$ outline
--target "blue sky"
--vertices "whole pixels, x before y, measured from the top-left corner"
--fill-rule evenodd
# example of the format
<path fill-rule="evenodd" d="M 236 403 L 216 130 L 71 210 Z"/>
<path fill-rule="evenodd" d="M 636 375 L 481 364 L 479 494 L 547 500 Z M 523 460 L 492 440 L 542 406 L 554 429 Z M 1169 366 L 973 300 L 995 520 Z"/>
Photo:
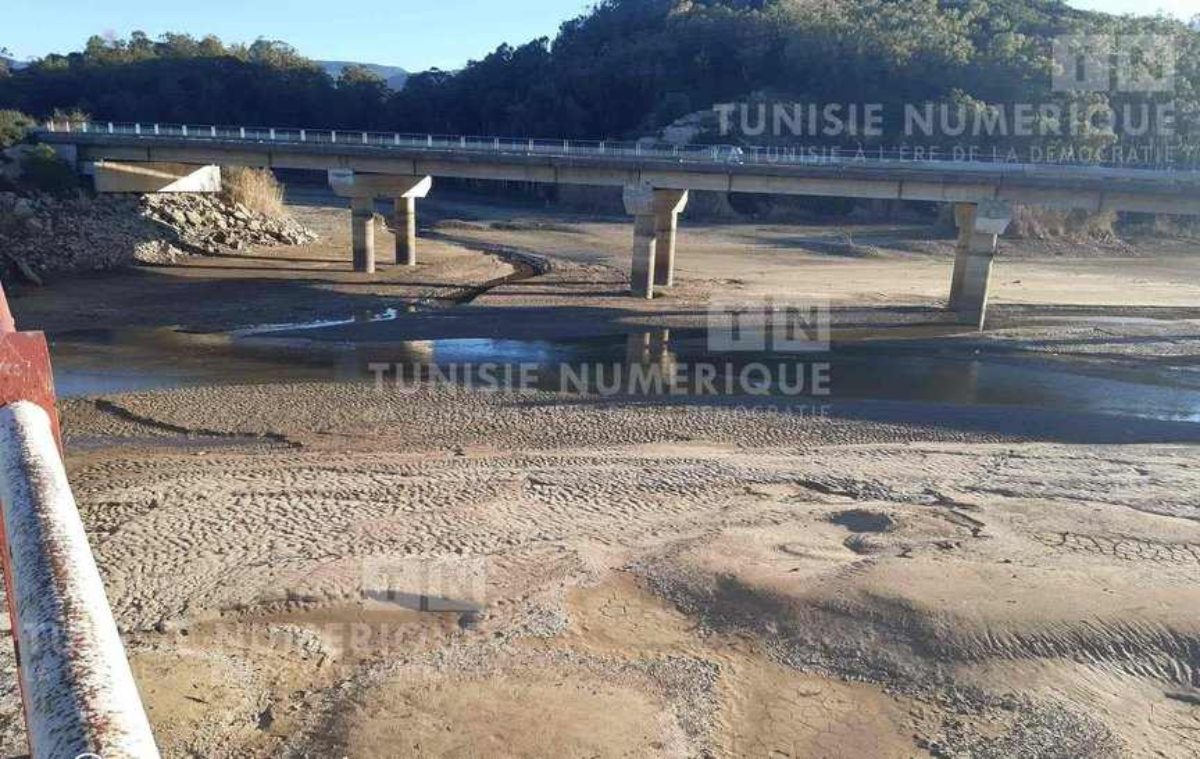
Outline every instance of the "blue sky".
<path fill-rule="evenodd" d="M 123 37 L 138 28 L 155 37 L 165 31 L 186 32 L 198 36 L 213 33 L 227 41 L 251 41 L 260 36 L 285 40 L 310 57 L 398 65 L 414 71 L 432 67 L 455 68 L 496 48 L 501 42 L 520 43 L 541 35 L 553 36 L 562 21 L 579 15 L 591 4 L 590 0 L 394 0 L 369 4 L 323 0 L 190 0 L 148 3 L 119 0 L 99 3 L 94 0 L 4 0 L 3 25 L 0 29 L 0 47 L 7 47 L 19 59 L 79 49 L 89 35 L 109 32 Z M 1160 9 L 1184 17 L 1200 11 L 1197 0 L 1069 0 L 1074 6 L 1116 12 L 1153 12 Z"/>

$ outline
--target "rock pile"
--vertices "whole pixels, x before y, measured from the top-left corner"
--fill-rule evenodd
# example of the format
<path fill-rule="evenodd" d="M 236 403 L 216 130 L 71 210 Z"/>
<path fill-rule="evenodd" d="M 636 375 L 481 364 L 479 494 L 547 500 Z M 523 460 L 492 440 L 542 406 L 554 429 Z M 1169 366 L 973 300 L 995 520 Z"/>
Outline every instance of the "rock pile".
<path fill-rule="evenodd" d="M 138 197 L 131 195 L 90 195 L 82 191 L 66 199 L 46 194 L 0 192 L 0 273 L 7 278 L 16 277 L 37 283 L 50 275 L 118 268 L 134 263 L 171 264 L 183 256 L 228 250 L 242 250 L 251 245 L 305 244 L 317 236 L 290 218 L 269 218 L 239 205 L 230 205 L 213 196 L 173 194 Z"/>
<path fill-rule="evenodd" d="M 218 196 L 185 194 L 154 194 L 145 196 L 142 203 L 143 213 L 148 217 L 166 224 L 176 231 L 185 242 L 205 248 L 220 248 L 232 250 L 242 250 L 251 245 L 297 245 L 309 243 L 316 239 L 316 235 L 289 217 L 270 217 L 254 211 L 239 203 L 232 204 Z"/>
<path fill-rule="evenodd" d="M 11 192 L 0 192 L 0 271 L 39 284 L 46 275 L 117 268 L 134 262 L 153 263 L 169 263 L 186 254 L 176 244 L 168 230 L 141 216 L 137 199 L 130 196 L 107 196 L 91 197 L 82 193 L 66 200 L 43 194 L 19 195 Z"/>

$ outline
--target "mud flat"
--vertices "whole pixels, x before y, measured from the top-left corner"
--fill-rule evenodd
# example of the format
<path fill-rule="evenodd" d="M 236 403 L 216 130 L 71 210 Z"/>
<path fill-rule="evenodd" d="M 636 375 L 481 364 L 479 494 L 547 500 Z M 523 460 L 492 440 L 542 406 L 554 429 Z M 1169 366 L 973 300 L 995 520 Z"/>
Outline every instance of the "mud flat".
<path fill-rule="evenodd" d="M 336 383 L 319 374 L 215 378 L 165 390 L 69 399 L 63 405 L 72 481 L 161 746 L 166 756 L 495 756 L 630 757 L 1195 756 L 1200 750 L 1200 432 L 1188 414 L 1145 416 L 954 402 L 839 399 L 816 408 L 813 399 L 584 397 L 547 392 L 488 393 L 426 385 L 380 389 L 361 371 Z M 1084 313 L 1092 322 L 1065 321 L 1047 304 L 1013 309 L 1014 322 L 993 334 L 949 336 L 935 350 L 1015 361 L 1073 362 L 1100 376 L 1152 366 L 1188 389 L 1198 341 L 1187 308 L 1147 296 L 1138 315 Z M 484 326 L 510 298 L 524 309 L 567 300 L 595 308 L 588 323 L 624 330 L 627 319 L 662 319 L 662 303 L 632 305 L 595 283 L 618 280 L 597 244 L 595 261 L 557 258 L 549 275 L 496 287 L 442 315 Z M 248 305 L 198 314 L 182 299 L 170 323 L 143 309 L 129 324 L 238 323 Z M 5 751 L 22 752 L 11 653 L 1 649 L 7 697 L 0 702 Z M 418 340 L 435 315 L 368 328 Z M 711 294 L 720 278 L 697 277 L 682 287 Z M 444 241 L 447 256 L 480 257 L 465 243 Z M 1109 283 L 1112 302 L 1130 304 L 1115 273 Z M 48 293 L 31 298 L 33 315 L 59 297 Z M 622 301 L 619 319 L 598 318 Z M 71 316 L 45 316 L 72 330 Z M 348 281 L 329 288 L 378 288 Z"/>

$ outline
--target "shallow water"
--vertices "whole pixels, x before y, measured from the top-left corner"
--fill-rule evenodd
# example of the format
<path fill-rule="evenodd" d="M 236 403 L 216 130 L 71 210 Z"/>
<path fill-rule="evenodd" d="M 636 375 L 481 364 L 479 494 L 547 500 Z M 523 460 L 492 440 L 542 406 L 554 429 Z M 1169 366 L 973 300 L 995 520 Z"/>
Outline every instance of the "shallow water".
<path fill-rule="evenodd" d="M 197 335 L 168 330 L 98 330 L 58 335 L 52 342 L 56 386 L 61 397 L 79 397 L 202 385 L 329 381 L 406 381 L 415 374 L 480 385 L 482 373 L 490 364 L 497 382 L 516 381 L 516 367 L 526 367 L 528 382 L 542 389 L 597 392 L 646 389 L 631 384 L 631 367 L 648 368 L 666 378 L 681 378 L 688 394 L 766 394 L 797 396 L 813 403 L 850 399 L 933 402 L 972 406 L 1010 406 L 1058 411 L 1097 413 L 1174 421 L 1200 422 L 1200 379 L 1191 371 L 1153 366 L 1135 370 L 1105 367 L 1101 373 L 1092 365 L 1028 354 L 972 355 L 960 349 L 948 351 L 935 340 L 835 340 L 830 351 L 805 353 L 724 353 L 709 350 L 705 331 L 655 331 L 565 340 L 453 339 L 399 341 L 387 344 L 318 343 L 290 338 L 274 339 L 272 330 L 245 330 L 233 335 Z M 702 364 L 718 378 L 708 387 L 697 381 Z M 826 378 L 825 392 L 812 392 L 813 371 Z M 507 374 L 494 370 L 499 366 L 513 367 Z"/>

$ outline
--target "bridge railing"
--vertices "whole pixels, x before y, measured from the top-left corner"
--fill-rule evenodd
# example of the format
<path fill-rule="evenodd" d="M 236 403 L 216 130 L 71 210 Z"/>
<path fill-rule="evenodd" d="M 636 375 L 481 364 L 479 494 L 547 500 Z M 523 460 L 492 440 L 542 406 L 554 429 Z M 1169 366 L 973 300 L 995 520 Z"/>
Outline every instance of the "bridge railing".
<path fill-rule="evenodd" d="M 45 339 L 40 333 L 16 332 L 0 287 L 0 361 L 6 368 L 0 379 L 0 557 L 31 759 L 92 756 L 116 759 L 157 759 L 159 755 L 62 462 Z"/>
<path fill-rule="evenodd" d="M 981 151 L 959 158 L 916 148 L 846 147 L 809 145 L 783 146 L 685 145 L 649 140 L 633 142 L 398 133 L 372 131 L 147 123 L 89 122 L 53 120 L 46 122 L 42 130 L 51 134 L 76 133 L 131 138 L 170 138 L 205 141 L 356 146 L 367 148 L 586 158 L 639 158 L 695 163 L 718 164 L 851 166 L 865 164 L 905 164 L 925 167 L 1029 173 L 1044 169 L 1092 172 L 1102 168 L 1117 176 L 1143 177 L 1146 170 L 1197 173 L 1195 161 L 1171 159 L 1168 152 L 1158 153 L 1155 161 L 1090 162 L 1067 160 L 1044 160 L 1035 164 L 1015 162 L 1006 152 Z"/>

